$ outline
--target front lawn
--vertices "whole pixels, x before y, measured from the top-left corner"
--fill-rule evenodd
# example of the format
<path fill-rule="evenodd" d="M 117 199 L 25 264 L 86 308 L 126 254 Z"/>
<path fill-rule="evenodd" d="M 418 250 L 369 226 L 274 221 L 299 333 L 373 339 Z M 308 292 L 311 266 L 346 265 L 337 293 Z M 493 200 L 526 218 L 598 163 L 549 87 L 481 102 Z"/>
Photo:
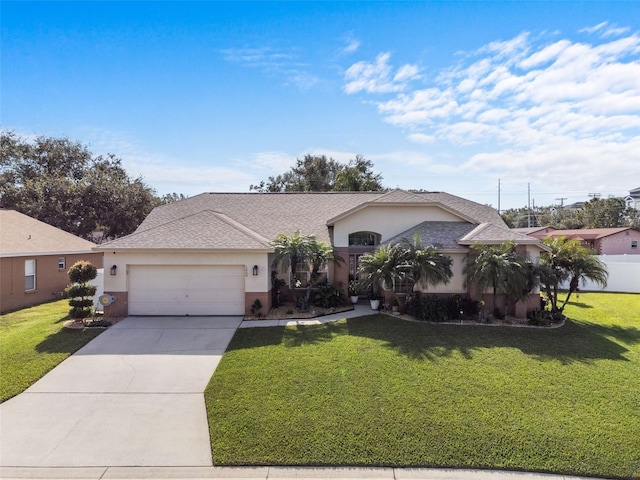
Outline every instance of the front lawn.
<path fill-rule="evenodd" d="M 445 325 L 414 323 L 379 314 L 320 326 L 242 329 L 237 332 L 207 388 L 206 395 L 214 465 L 342 465 L 430 466 L 502 468 L 627 478 L 640 474 L 640 295 L 583 293 L 565 311 L 573 320 L 556 329 Z"/>
<path fill-rule="evenodd" d="M 5 314 L 0 316 L 0 403 L 22 392 L 49 371 L 100 333 L 102 329 L 82 330 L 70 330 L 62 328 L 64 321 L 68 319 L 67 313 L 69 309 L 68 300 L 61 300 Z"/>

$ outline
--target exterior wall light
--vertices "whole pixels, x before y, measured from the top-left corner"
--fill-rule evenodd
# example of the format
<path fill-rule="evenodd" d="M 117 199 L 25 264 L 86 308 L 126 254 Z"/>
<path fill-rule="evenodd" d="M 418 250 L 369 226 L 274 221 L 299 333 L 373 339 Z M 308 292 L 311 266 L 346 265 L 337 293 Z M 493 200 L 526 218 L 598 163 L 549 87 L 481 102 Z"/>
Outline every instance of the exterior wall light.
<path fill-rule="evenodd" d="M 117 272 L 117 265 L 113 265 L 110 269 L 110 275 L 112 276 L 116 276 Z"/>
<path fill-rule="evenodd" d="M 259 269 L 258 265 L 254 265 L 252 270 L 253 276 L 258 276 L 258 273 Z"/>

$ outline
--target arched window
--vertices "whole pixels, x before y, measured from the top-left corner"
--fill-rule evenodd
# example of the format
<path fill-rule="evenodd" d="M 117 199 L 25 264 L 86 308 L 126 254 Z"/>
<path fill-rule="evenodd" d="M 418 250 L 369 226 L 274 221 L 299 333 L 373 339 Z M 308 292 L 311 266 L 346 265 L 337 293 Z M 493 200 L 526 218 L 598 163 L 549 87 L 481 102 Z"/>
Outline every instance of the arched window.
<path fill-rule="evenodd" d="M 349 234 L 349 246 L 377 246 L 380 242 L 380 235 L 376 233 L 372 232 L 365 231 L 362 231 Z"/>

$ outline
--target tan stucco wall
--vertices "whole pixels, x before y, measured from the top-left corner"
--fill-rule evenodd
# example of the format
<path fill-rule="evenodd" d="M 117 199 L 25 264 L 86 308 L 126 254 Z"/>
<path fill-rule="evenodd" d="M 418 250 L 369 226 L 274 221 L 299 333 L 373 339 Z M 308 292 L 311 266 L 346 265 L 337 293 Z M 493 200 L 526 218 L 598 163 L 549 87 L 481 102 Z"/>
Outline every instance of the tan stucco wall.
<path fill-rule="evenodd" d="M 463 219 L 438 207 L 412 206 L 403 205 L 395 207 L 379 207 L 371 206 L 356 212 L 334 223 L 334 247 L 348 247 L 348 237 L 351 232 L 368 231 L 380 234 L 382 243 L 396 235 L 425 221 L 464 221 Z"/>
<path fill-rule="evenodd" d="M 104 286 L 105 292 L 116 295 L 129 292 L 128 269 L 129 265 L 203 265 L 207 266 L 224 265 L 245 265 L 247 273 L 245 280 L 245 295 L 246 313 L 250 314 L 249 307 L 259 297 L 264 306 L 270 305 L 270 299 L 269 292 L 271 288 L 270 274 L 271 270 L 267 253 L 239 252 L 191 252 L 187 251 L 141 252 L 133 252 L 107 251 L 104 258 L 105 272 L 105 279 Z M 128 314 L 128 309 L 121 305 L 125 300 L 119 297 L 112 307 L 123 315 Z M 117 266 L 117 273 L 114 277 L 108 273 L 113 264 Z M 252 270 L 254 265 L 258 265 L 258 276 L 252 276 Z"/>
<path fill-rule="evenodd" d="M 25 256 L 0 258 L 0 312 L 4 312 L 34 305 L 57 299 L 62 298 L 65 287 L 70 283 L 67 273 L 68 269 L 76 262 L 82 260 L 88 261 L 98 268 L 102 268 L 102 253 L 68 254 L 62 254 L 38 256 Z M 36 290 L 25 293 L 25 260 L 36 259 Z M 60 257 L 65 257 L 65 269 L 58 269 L 58 261 Z"/>
<path fill-rule="evenodd" d="M 435 287 L 431 286 L 426 289 L 420 288 L 420 286 L 416 285 L 416 290 L 422 291 L 426 294 L 467 294 L 467 289 L 464 285 L 464 280 L 465 278 L 463 272 L 466 262 L 466 253 L 443 253 L 452 258 L 453 262 L 452 267 L 453 276 L 448 284 L 441 284 Z"/>

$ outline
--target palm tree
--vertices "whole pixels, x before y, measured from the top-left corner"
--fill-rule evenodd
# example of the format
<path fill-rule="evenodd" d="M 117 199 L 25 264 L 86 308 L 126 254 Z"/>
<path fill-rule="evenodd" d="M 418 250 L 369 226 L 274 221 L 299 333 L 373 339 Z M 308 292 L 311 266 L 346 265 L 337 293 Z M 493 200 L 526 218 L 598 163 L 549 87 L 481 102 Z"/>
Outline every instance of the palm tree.
<path fill-rule="evenodd" d="M 591 280 L 604 287 L 607 283 L 608 273 L 605 265 L 588 249 L 583 246 L 578 240 L 572 239 L 567 240 L 562 237 L 542 239 L 543 243 L 549 247 L 551 251 L 542 253 L 540 267 L 541 279 L 548 297 L 551 303 L 553 313 L 562 313 L 571 296 L 578 288 L 581 281 Z M 569 279 L 569 288 L 567 296 L 562 305 L 558 307 L 558 289 L 560 284 Z"/>
<path fill-rule="evenodd" d="M 311 235 L 301 235 L 300 231 L 296 231 L 291 237 L 281 233 L 277 235 L 275 240 L 270 243 L 275 249 L 276 258 L 275 263 L 279 263 L 284 270 L 290 270 L 292 282 L 296 282 L 296 274 L 299 266 L 304 266 L 309 259 L 311 245 L 315 238 Z"/>
<path fill-rule="evenodd" d="M 402 248 L 405 250 L 406 260 L 409 266 L 407 278 L 413 283 L 413 285 L 417 284 L 426 289 L 431 285 L 435 287 L 440 284 L 447 284 L 453 275 L 451 268 L 452 260 L 449 256 L 439 253 L 434 246 L 423 247 L 419 234 L 416 234 L 412 243 L 404 237 L 401 242 Z"/>
<path fill-rule="evenodd" d="M 471 257 L 465 268 L 466 284 L 475 283 L 480 292 L 484 292 L 487 288 L 491 288 L 494 311 L 498 311 L 497 302 L 498 292 L 506 295 L 513 294 L 513 292 L 526 290 L 528 282 L 528 270 L 526 260 L 515 252 L 515 244 L 509 241 L 498 246 L 475 244 L 471 247 L 478 253 Z"/>
<path fill-rule="evenodd" d="M 370 289 L 374 295 L 380 296 L 380 287 L 391 292 L 391 296 L 395 298 L 395 284 L 399 281 L 401 281 L 407 276 L 409 268 L 407 261 L 406 251 L 398 244 L 392 245 L 382 245 L 378 250 L 362 255 L 359 260 L 358 275 L 361 284 L 363 288 Z"/>
<path fill-rule="evenodd" d="M 344 263 L 344 259 L 340 256 L 335 254 L 332 246 L 324 242 L 319 242 L 312 236 L 308 245 L 308 257 L 311 267 L 311 281 L 313 285 L 316 282 L 319 276 L 320 269 L 327 265 L 332 260 L 338 263 Z"/>

